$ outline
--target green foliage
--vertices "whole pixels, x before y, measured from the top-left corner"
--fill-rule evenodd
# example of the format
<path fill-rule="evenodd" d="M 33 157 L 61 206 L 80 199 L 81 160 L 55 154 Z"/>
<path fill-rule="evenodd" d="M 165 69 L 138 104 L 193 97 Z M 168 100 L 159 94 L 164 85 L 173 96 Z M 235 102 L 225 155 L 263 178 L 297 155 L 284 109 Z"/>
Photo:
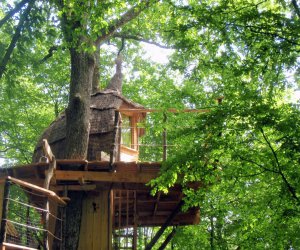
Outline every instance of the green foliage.
<path fill-rule="evenodd" d="M 130 22 L 117 29 L 109 39 L 102 41 L 100 51 L 100 79 L 101 89 L 105 88 L 114 71 L 114 60 L 121 43 L 120 37 L 125 38 L 125 47 L 122 53 L 124 61 L 124 95 L 145 107 L 161 109 L 161 113 L 149 115 L 146 126 L 146 135 L 142 140 L 143 144 L 162 145 L 161 134 L 166 128 L 168 136 L 168 161 L 163 164 L 161 176 L 152 182 L 154 192 L 160 190 L 166 192 L 175 182 L 182 184 L 185 195 L 186 206 L 201 206 L 201 225 L 179 228 L 172 242 L 173 249 L 299 249 L 300 177 L 299 167 L 300 159 L 300 112 L 296 104 L 291 104 L 288 95 L 299 87 L 299 8 L 294 1 L 256 1 L 252 0 L 202 1 L 163 1 L 151 6 Z M 67 46 L 78 45 L 77 49 L 82 49 L 92 54 L 96 48 L 90 45 L 101 35 L 106 34 L 115 22 L 130 7 L 141 3 L 136 1 L 109 1 L 90 7 L 87 1 L 66 1 L 66 5 L 62 7 L 55 1 L 48 3 L 37 0 L 0 82 L 0 156 L 19 162 L 29 162 L 33 147 L 40 133 L 66 105 L 70 65 Z M 140 41 L 155 43 L 174 49 L 169 65 L 162 65 L 146 59 Z M 0 55 L 5 53 L 18 22 L 18 14 L 1 27 Z M 154 161 L 162 159 L 162 148 L 140 148 L 142 159 Z M 70 27 L 72 39 L 62 39 L 66 35 L 61 32 L 62 18 L 65 14 L 67 20 L 78 20 L 77 26 Z M 186 108 L 209 109 L 207 113 L 170 113 L 165 111 L 169 108 L 182 109 Z M 0 18 L 11 9 L 6 1 L 1 3 Z M 191 182 L 201 183 L 201 189 L 191 189 Z M 215 100 L 224 97 L 221 105 Z"/>

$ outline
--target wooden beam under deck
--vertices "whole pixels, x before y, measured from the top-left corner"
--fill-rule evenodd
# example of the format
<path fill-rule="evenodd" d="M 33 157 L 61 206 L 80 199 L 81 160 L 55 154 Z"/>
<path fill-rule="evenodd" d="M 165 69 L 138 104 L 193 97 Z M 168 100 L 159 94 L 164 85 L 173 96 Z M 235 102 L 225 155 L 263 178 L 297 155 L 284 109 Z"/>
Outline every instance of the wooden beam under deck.
<path fill-rule="evenodd" d="M 156 196 L 152 196 L 150 192 L 151 188 L 145 184 L 157 177 L 159 174 L 161 163 L 140 162 L 117 162 L 113 163 L 113 167 L 114 171 L 110 171 L 111 167 L 110 163 L 103 161 L 65 160 L 58 159 L 53 178 L 57 181 L 50 183 L 50 190 L 57 192 L 61 192 L 66 190 L 79 191 L 90 191 L 94 193 L 111 190 L 116 191 L 121 196 L 114 196 L 111 201 L 115 202 L 116 206 L 110 205 L 115 208 L 114 215 L 116 220 L 113 225 L 115 229 L 119 228 L 134 227 L 136 232 L 136 226 L 158 226 L 163 225 L 166 219 L 174 210 L 181 199 L 183 195 L 181 185 L 174 185 L 167 194 L 160 193 Z M 38 163 L 20 166 L 13 169 L 0 170 L 0 177 L 10 175 L 36 185 L 43 186 L 45 174 L 49 168 L 49 163 Z M 187 225 L 199 223 L 199 209 L 193 210 L 178 213 L 169 225 Z M 198 182 L 192 186 L 196 189 L 202 186 Z"/>
<path fill-rule="evenodd" d="M 83 171 L 76 171 L 60 170 L 56 170 L 54 175 L 56 180 L 59 181 L 77 181 L 82 178 L 86 181 L 101 182 L 105 182 L 116 183 L 120 182 L 127 183 L 142 183 L 146 184 L 147 183 L 158 176 L 158 173 L 146 173 L 142 172 L 132 173 L 124 171 L 110 172 L 105 172 Z"/>

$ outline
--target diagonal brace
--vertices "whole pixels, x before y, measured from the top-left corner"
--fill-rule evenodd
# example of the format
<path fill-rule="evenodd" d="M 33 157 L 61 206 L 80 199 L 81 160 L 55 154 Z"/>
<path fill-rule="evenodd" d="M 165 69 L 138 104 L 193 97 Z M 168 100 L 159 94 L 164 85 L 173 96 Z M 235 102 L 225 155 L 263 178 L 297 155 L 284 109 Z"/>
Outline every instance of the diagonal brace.
<path fill-rule="evenodd" d="M 165 222 L 161 227 L 154 237 L 152 239 L 148 245 L 146 246 L 145 250 L 151 250 L 152 248 L 164 232 L 166 229 L 171 223 L 175 217 L 180 211 L 182 206 L 183 206 L 183 200 L 181 200 L 176 207 L 169 216 Z"/>

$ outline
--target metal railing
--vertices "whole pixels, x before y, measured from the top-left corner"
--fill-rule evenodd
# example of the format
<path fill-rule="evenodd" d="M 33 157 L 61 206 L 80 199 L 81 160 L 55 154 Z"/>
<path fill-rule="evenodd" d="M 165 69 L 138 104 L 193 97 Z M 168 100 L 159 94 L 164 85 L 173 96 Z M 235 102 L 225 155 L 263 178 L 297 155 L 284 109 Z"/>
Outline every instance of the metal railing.
<path fill-rule="evenodd" d="M 53 243 L 59 250 L 62 240 L 62 220 L 60 217 L 62 214 L 62 207 L 57 204 L 54 200 L 49 199 L 49 196 L 41 189 L 32 189 L 15 182 L 13 178 L 11 178 L 1 183 L 1 189 L 3 196 L 2 215 L 0 235 L 0 242 L 3 246 L 10 247 L 14 249 L 52 249 Z"/>

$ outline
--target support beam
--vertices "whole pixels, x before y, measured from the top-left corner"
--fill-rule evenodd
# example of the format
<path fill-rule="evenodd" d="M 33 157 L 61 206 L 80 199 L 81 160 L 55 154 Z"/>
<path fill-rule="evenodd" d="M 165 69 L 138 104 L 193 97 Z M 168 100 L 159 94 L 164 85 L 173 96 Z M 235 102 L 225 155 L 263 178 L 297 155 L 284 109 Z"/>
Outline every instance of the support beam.
<path fill-rule="evenodd" d="M 57 196 L 55 192 L 48 190 L 32 184 L 30 183 L 25 182 L 9 176 L 9 177 L 6 178 L 14 183 L 26 188 L 28 188 L 41 193 L 46 196 L 50 199 L 54 201 L 63 206 L 64 206 L 68 205 L 58 196 Z"/>
<path fill-rule="evenodd" d="M 60 170 L 56 170 L 54 175 L 56 180 L 59 181 L 59 180 L 64 181 L 78 181 L 82 177 L 85 181 L 104 182 L 119 183 L 117 182 L 132 183 L 142 183 L 146 184 L 147 183 L 158 176 L 158 173 L 146 173 L 140 172 L 132 174 L 132 173 L 124 171 L 110 172 L 104 172 L 82 171 L 72 171 Z"/>
<path fill-rule="evenodd" d="M 163 161 L 166 161 L 167 157 L 167 132 L 166 127 L 164 127 L 163 132 L 163 137 L 162 141 L 163 145 Z M 167 120 L 167 116 L 165 112 L 163 115 L 164 119 L 163 117 L 163 123 L 166 124 Z"/>
<path fill-rule="evenodd" d="M 51 179 L 52 179 L 54 172 L 54 171 L 56 168 L 56 159 L 53 153 L 52 152 L 51 148 L 46 139 L 43 139 L 43 150 L 45 154 L 49 161 L 49 166 L 48 170 L 45 171 L 45 176 L 44 187 L 45 189 L 49 189 Z"/>
<path fill-rule="evenodd" d="M 137 198 L 136 191 L 133 191 L 134 201 L 134 211 L 133 215 L 134 217 L 133 221 L 134 219 L 133 232 L 133 250 L 136 250 L 137 248 L 137 239 L 138 235 L 137 230 L 137 204 L 136 200 Z"/>
<path fill-rule="evenodd" d="M 182 206 L 183 206 L 183 200 L 181 200 L 178 204 L 177 206 L 170 215 L 165 222 L 161 227 L 159 230 L 150 242 L 146 247 L 145 250 L 151 250 L 155 244 L 164 232 L 166 228 L 170 225 L 172 221 L 175 217 L 180 211 Z"/>
<path fill-rule="evenodd" d="M 154 208 L 153 213 L 152 215 L 155 216 L 157 211 L 159 200 L 160 200 L 161 192 L 158 192 L 157 197 Z"/>
<path fill-rule="evenodd" d="M 170 234 L 167 236 L 165 240 L 159 248 L 158 250 L 164 250 L 168 244 L 174 236 L 176 232 L 176 227 L 174 227 Z"/>
<path fill-rule="evenodd" d="M 57 192 L 60 191 L 64 191 L 65 187 L 67 190 L 74 191 L 91 191 L 96 189 L 97 187 L 96 185 L 92 184 L 85 184 L 83 185 L 66 185 L 62 186 L 64 185 L 56 186 L 51 186 L 51 190 L 53 190 Z"/>
<path fill-rule="evenodd" d="M 50 162 L 53 161 L 54 155 L 48 142 L 46 139 L 43 139 L 42 146 L 43 146 L 43 150 L 45 154 L 45 155 L 49 160 Z"/>

